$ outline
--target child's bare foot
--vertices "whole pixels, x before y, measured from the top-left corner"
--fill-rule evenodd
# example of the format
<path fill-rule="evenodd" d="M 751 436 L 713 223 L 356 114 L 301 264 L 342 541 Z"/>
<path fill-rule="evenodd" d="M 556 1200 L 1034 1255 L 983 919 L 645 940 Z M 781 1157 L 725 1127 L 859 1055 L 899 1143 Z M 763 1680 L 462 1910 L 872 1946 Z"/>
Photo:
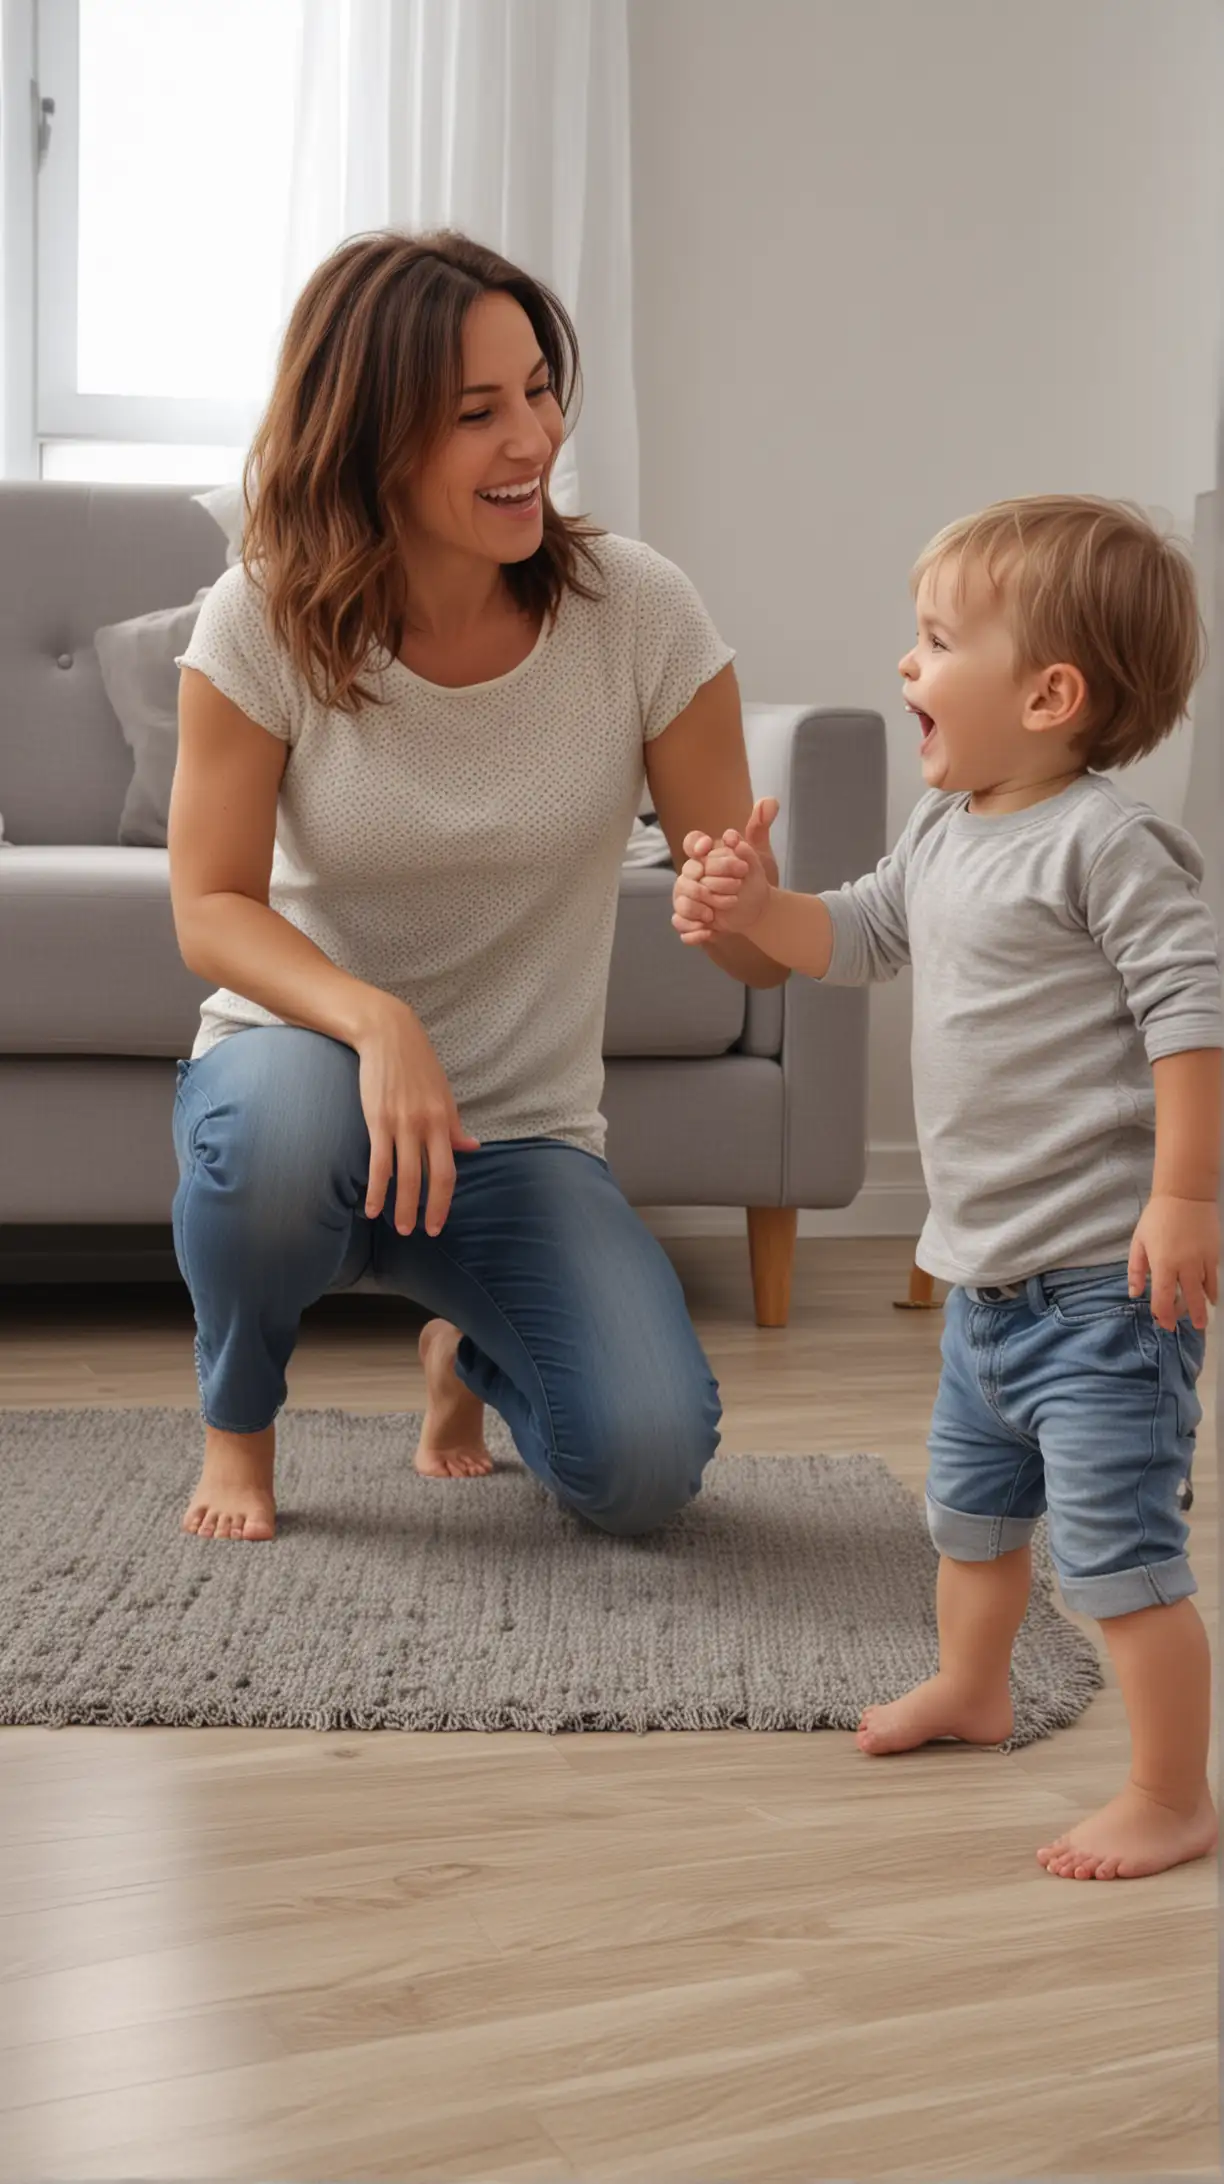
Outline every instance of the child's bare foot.
<path fill-rule="evenodd" d="M 855 1737 L 864 1753 L 877 1756 L 909 1750 L 935 1740 L 950 1739 L 984 1745 L 1005 1743 L 1013 1728 L 1013 1708 L 1007 1688 L 989 1695 L 967 1695 L 938 1673 L 897 1701 L 865 1709 Z"/>
<path fill-rule="evenodd" d="M 1146 1877 L 1210 1854 L 1215 1849 L 1218 1829 L 1214 1806 L 1206 1785 L 1193 1809 L 1180 1809 L 1160 1802 L 1132 1782 L 1122 1792 L 1093 1815 L 1037 1852 L 1038 1862 L 1059 1878 L 1108 1880 Z"/>
<path fill-rule="evenodd" d="M 421 1332 L 419 1351 L 426 1377 L 426 1415 L 414 1461 L 417 1472 L 426 1477 L 473 1477 L 489 1474 L 494 1466 L 483 1439 L 484 1405 L 458 1380 L 453 1367 L 460 1336 L 457 1327 L 435 1318 Z"/>
<path fill-rule="evenodd" d="M 275 1454 L 275 1427 L 253 1434 L 234 1434 L 206 1428 L 205 1461 L 199 1484 L 183 1519 L 182 1530 L 198 1537 L 252 1541 L 271 1540 L 275 1534 L 275 1503 L 272 1489 Z"/>

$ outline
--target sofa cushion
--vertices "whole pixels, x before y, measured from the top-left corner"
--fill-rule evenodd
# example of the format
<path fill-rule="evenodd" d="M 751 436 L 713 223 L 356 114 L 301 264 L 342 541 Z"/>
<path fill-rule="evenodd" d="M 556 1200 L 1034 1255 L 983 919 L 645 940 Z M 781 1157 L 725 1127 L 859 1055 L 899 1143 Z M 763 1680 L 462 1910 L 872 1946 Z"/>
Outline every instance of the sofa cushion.
<path fill-rule="evenodd" d="M 168 818 L 178 747 L 179 656 L 187 650 L 208 591 L 207 586 L 186 606 L 159 610 L 96 630 L 95 645 L 104 687 L 134 759 L 134 771 L 118 826 L 119 843 L 129 846 L 166 847 Z"/>
<path fill-rule="evenodd" d="M 170 907 L 167 852 L 143 847 L 7 847 L 0 859 L 0 1050 L 7 1053 L 178 1056 L 190 1051 L 206 986 L 185 968 L 179 955 Z"/>
<path fill-rule="evenodd" d="M 185 1056 L 195 1039 L 200 1003 L 210 989 L 181 964 L 171 917 L 167 852 L 150 847 L 5 847 L 0 864 L 0 1052 L 33 1055 L 81 1054 L 143 1056 Z M 725 1052 L 742 1034 L 744 990 L 679 940 L 672 929 L 670 871 L 648 869 L 623 872 L 609 992 L 605 1052 L 622 1056 L 707 1056 Z"/>
<path fill-rule="evenodd" d="M 132 773 L 132 756 L 104 690 L 93 638 L 98 628 L 184 602 L 215 580 L 224 567 L 225 542 L 216 524 L 177 487 L 120 487 L 0 481 L 0 803 L 9 837 L 16 844 L 114 844 Z"/>
<path fill-rule="evenodd" d="M 701 950 L 683 946 L 671 925 L 673 871 L 669 869 L 623 869 L 605 1020 L 604 1053 L 610 1057 L 699 1057 L 720 1055 L 736 1044 L 744 1029 L 745 989 L 707 960 Z"/>

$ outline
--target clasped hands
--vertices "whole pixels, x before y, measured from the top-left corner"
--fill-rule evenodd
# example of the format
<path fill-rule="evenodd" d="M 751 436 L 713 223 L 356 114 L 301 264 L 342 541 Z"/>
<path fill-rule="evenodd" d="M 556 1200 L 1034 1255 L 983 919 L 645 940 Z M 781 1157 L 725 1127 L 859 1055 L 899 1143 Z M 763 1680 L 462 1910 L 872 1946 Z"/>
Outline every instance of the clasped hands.
<path fill-rule="evenodd" d="M 744 830 L 728 829 L 717 842 L 709 835 L 693 831 L 684 838 L 685 862 L 673 885 L 673 924 L 686 945 L 703 945 L 723 935 L 750 933 L 766 909 L 779 874 L 768 836 L 780 808 L 775 798 L 757 800 Z"/>

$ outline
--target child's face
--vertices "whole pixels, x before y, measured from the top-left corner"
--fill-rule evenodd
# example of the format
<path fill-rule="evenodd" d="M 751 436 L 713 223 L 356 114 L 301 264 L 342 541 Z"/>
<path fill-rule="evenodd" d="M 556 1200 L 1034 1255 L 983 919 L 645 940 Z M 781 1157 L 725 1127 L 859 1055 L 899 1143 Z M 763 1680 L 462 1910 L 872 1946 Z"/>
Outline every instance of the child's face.
<path fill-rule="evenodd" d="M 973 793 L 980 807 L 1004 808 L 1047 794 L 1084 770 L 1071 749 L 1076 714 L 1082 711 L 1083 683 L 1076 670 L 1060 667 L 1019 674 L 1014 642 L 1002 602 L 982 570 L 969 567 L 961 584 L 955 560 L 926 571 L 916 598 L 917 642 L 899 663 L 907 704 L 919 718 L 922 734 L 920 762 L 927 787 Z"/>

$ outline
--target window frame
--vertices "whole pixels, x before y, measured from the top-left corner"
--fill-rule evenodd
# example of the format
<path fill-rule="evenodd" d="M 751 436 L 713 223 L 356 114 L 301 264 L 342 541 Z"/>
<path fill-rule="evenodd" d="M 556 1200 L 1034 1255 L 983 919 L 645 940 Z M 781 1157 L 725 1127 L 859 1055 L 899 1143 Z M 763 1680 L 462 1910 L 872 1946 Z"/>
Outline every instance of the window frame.
<path fill-rule="evenodd" d="M 248 443 L 258 407 L 251 402 L 184 397 L 123 396 L 82 393 L 77 386 L 79 118 L 79 0 L 35 0 L 36 99 L 54 100 L 45 149 L 36 146 L 34 283 L 36 339 L 34 431 L 36 442 L 82 439 L 116 442 L 230 446 Z"/>

